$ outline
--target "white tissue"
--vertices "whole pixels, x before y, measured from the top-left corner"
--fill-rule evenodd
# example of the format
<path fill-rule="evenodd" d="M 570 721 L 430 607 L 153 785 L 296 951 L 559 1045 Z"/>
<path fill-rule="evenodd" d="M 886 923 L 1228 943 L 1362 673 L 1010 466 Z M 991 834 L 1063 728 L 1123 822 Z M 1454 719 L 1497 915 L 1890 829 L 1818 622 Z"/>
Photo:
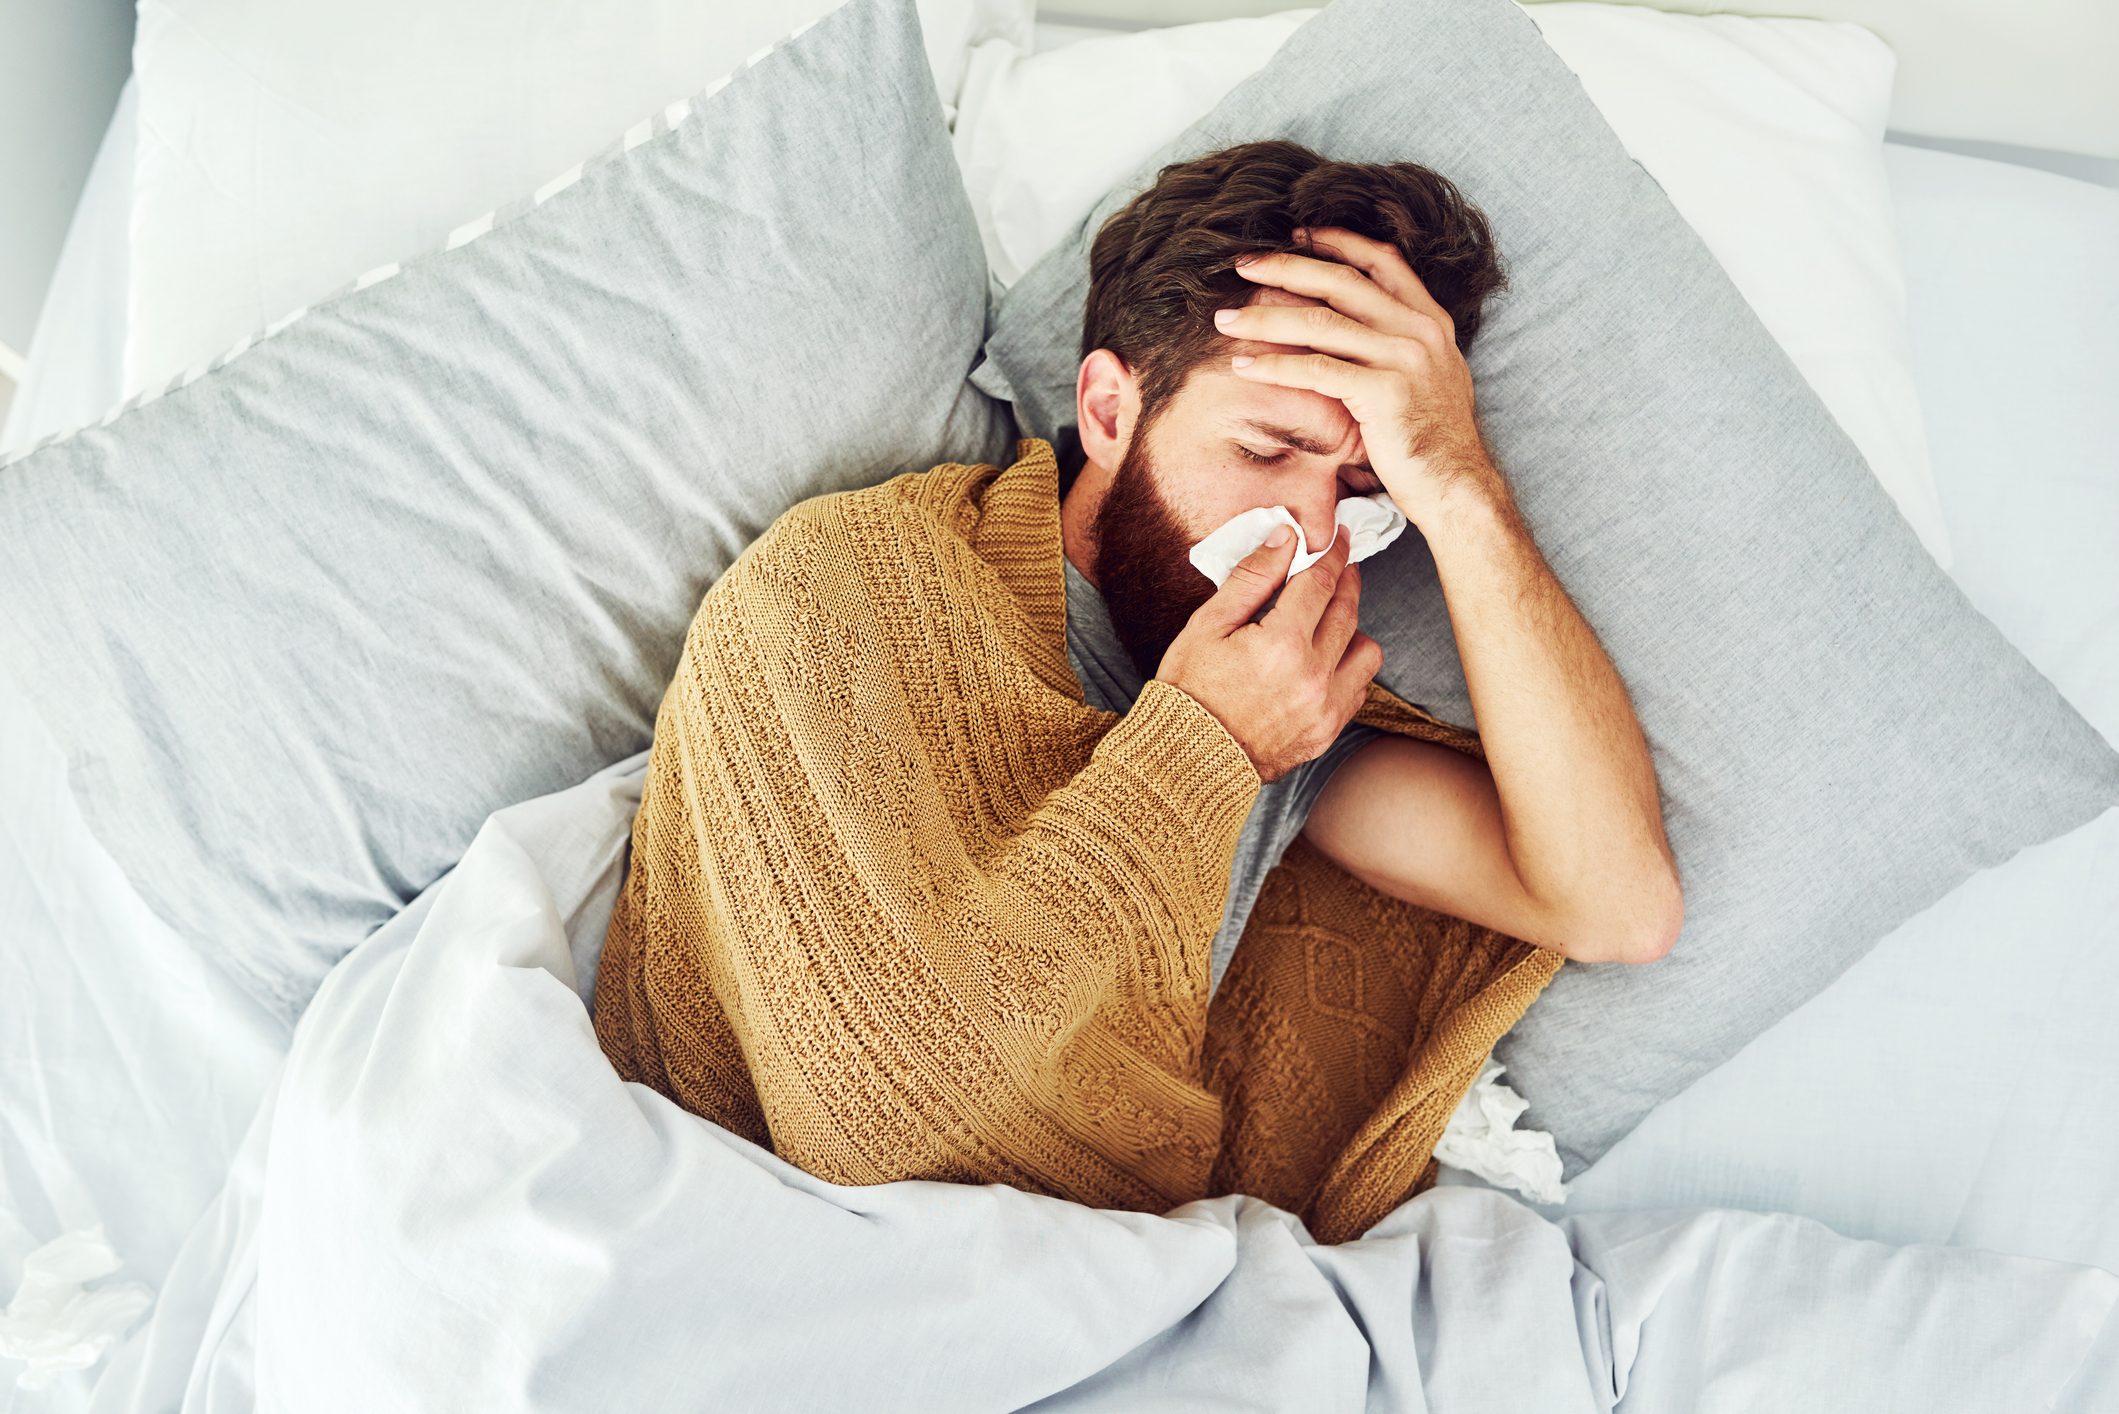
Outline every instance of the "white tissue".
<path fill-rule="evenodd" d="M 1283 523 L 1295 529 L 1297 552 L 1289 568 L 1290 578 L 1322 557 L 1324 550 L 1309 552 L 1302 528 L 1285 506 L 1256 507 L 1238 514 L 1191 548 L 1189 560 L 1219 588 L 1235 565 L 1262 545 L 1275 526 Z M 1402 533 L 1408 521 L 1385 492 L 1342 498 L 1335 508 L 1335 522 L 1348 528 L 1350 536 L 1349 562 L 1358 562 L 1388 546 Z"/>
<path fill-rule="evenodd" d="M 1541 1203 L 1564 1204 L 1567 1192 L 1553 1136 L 1542 1131 L 1513 1129 L 1514 1123 L 1528 1107 L 1528 1102 L 1497 1079 L 1505 1068 L 1490 1056 L 1482 1064 L 1476 1080 L 1449 1119 L 1433 1153 L 1436 1159 L 1500 1186 L 1507 1187 Z"/>
<path fill-rule="evenodd" d="M 65 1233 L 31 1252 L 24 1260 L 20 1285 L 0 1319 L 0 1358 L 28 1362 L 15 1381 L 20 1390 L 45 1388 L 57 1375 L 91 1366 L 152 1301 L 150 1289 L 137 1283 L 122 1283 L 87 1292 L 84 1283 L 115 1271 L 121 1265 L 100 1224 Z"/>

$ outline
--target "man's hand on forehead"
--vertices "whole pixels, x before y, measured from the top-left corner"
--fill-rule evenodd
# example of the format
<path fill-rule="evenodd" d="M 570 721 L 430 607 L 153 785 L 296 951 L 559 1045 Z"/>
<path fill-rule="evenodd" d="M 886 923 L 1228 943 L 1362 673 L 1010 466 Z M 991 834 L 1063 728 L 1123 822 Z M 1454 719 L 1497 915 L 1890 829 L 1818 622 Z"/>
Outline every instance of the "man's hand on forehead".
<path fill-rule="evenodd" d="M 1217 329 L 1230 338 L 1306 350 L 1235 355 L 1229 364 L 1234 375 L 1338 398 L 1359 426 L 1367 462 L 1395 503 L 1416 525 L 1431 526 L 1453 487 L 1486 488 L 1498 479 L 1476 424 L 1472 378 L 1455 341 L 1454 322 L 1394 246 L 1335 226 L 1296 233 L 1316 254 L 1273 252 L 1245 258 L 1235 268 L 1267 289 L 1305 297 L 1300 303 L 1272 297 L 1215 313 Z"/>

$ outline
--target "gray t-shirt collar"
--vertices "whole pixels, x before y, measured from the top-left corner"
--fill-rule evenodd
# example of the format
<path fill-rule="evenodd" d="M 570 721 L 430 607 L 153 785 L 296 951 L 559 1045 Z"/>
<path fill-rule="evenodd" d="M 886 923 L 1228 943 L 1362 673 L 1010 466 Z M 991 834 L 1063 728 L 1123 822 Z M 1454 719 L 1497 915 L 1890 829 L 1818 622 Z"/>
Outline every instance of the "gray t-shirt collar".
<path fill-rule="evenodd" d="M 1121 713 L 1128 711 L 1146 684 L 1118 637 L 1099 589 L 1063 555 L 1066 598 L 1066 646 L 1070 662 L 1084 689 L 1085 701 L 1102 710 Z"/>

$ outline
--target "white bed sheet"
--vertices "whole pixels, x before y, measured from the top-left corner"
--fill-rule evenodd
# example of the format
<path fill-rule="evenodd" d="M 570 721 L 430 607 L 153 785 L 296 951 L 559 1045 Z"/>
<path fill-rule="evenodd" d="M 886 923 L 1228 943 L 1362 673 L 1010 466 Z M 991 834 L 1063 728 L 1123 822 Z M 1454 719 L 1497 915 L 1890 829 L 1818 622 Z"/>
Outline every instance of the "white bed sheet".
<path fill-rule="evenodd" d="M 98 1381 L 91 1414 L 247 1414 L 259 1405 L 314 1414 L 395 1409 L 1069 1409 L 1533 1410 L 1559 1414 L 1689 1414 L 1702 1408 L 1984 1414 L 1999 1407 L 2108 1414 L 2119 1362 L 2119 1276 L 2094 1269 L 1934 1245 L 1894 1246 L 1847 1238 L 1807 1219 L 1727 1210 L 1587 1213 L 1548 1224 L 1505 1195 L 1451 1186 L 1412 1199 L 1355 1242 L 1317 1248 L 1292 1217 L 1232 1194 L 1155 1215 L 1103 1212 L 993 1184 L 829 1185 L 611 1072 L 583 1007 L 618 887 L 646 751 L 575 787 L 494 813 L 452 873 L 353 952 L 318 991 L 216 1208 L 172 1268 L 152 1317 Z"/>
<path fill-rule="evenodd" d="M 1660 1112 L 1575 1184 L 1570 1210 L 1698 1204 L 1796 1211 L 1857 1237 L 1954 1243 L 2119 1268 L 2119 1021 L 2119 813 L 1975 880 L 1896 933 L 1831 989 Z M 1922 392 L 1961 585 L 2109 736 L 2119 739 L 2119 580 L 2098 558 L 2119 536 L 2119 314 L 2119 194 L 2022 168 L 1894 145 L 1888 152 L 1906 260 Z M 212 1190 L 285 1043 L 213 969 L 190 964 L 80 824 L 49 738 L 0 687 L 0 1068 L 35 1082 L 5 1087 L 0 1132 L 42 1133 L 28 1148 L 0 1149 L 0 1295 L 13 1289 L 23 1255 L 61 1228 L 103 1220 L 128 1264 L 118 1275 L 155 1284 Z M 121 383 L 126 163 L 107 139 L 68 240 L 7 432 L 15 442 L 95 418 Z M 81 1407 L 86 1380 L 17 1398 L 14 1413 Z"/>

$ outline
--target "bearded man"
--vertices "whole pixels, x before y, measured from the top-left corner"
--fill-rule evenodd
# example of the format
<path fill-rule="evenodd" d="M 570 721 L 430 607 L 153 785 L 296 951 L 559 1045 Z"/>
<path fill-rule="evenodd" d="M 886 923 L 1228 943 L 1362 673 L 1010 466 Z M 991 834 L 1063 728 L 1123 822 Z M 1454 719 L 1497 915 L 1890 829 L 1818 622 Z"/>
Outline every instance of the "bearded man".
<path fill-rule="evenodd" d="M 1434 1180 L 1433 1143 L 1489 1051 L 1561 964 L 1653 962 L 1679 931 L 1683 904 L 1646 743 L 1617 673 L 1537 550 L 1480 435 L 1465 352 L 1503 275 L 1486 220 L 1443 176 L 1418 165 L 1337 163 L 1289 142 L 1256 142 L 1173 165 L 1101 229 L 1093 246 L 1074 428 L 1017 442 L 1008 466 L 947 464 L 794 506 L 705 595 L 658 717 L 648 777 L 595 991 L 596 1033 L 618 1072 L 833 1182 L 994 1181 L 1101 1206 L 1157 1211 L 1219 1192 L 1245 1191 L 1297 1212 L 1322 1242 L 1348 1239 Z M 1383 491 L 1432 550 L 1480 731 L 1445 724 L 1374 682 L 1383 652 L 1358 626 L 1361 573 L 1334 521 L 1341 498 Z M 1291 575 L 1297 544 L 1284 528 L 1214 585 L 1187 550 L 1241 511 L 1281 505 L 1322 557 Z"/>

